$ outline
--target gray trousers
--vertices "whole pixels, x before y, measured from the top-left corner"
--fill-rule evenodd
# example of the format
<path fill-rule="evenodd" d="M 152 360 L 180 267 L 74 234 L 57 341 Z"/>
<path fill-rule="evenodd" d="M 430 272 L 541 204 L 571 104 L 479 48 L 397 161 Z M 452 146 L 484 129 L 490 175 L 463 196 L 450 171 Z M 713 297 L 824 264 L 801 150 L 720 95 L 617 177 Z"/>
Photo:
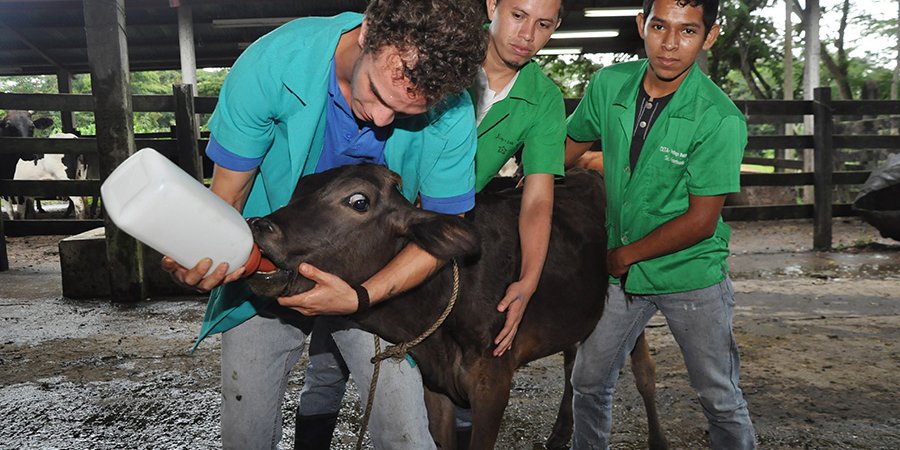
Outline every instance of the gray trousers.
<path fill-rule="evenodd" d="M 595 330 L 579 347 L 572 376 L 574 420 L 573 450 L 603 450 L 608 448 L 612 422 L 612 399 L 619 374 L 638 337 L 652 316 L 659 310 L 665 316 L 669 327 L 682 352 L 690 380 L 709 423 L 709 434 L 712 448 L 723 450 L 755 449 L 755 432 L 739 385 L 740 357 L 732 330 L 734 296 L 730 278 L 708 288 L 688 292 L 659 295 L 633 296 L 628 301 L 619 285 L 611 285 L 604 313 Z"/>
<path fill-rule="evenodd" d="M 278 319 L 257 316 L 223 334 L 221 370 L 222 388 L 222 434 L 223 448 L 244 450 L 277 448 L 282 435 L 282 404 L 290 372 L 299 360 L 306 340 L 314 327 L 320 332 L 333 338 L 360 390 L 363 406 L 367 397 L 373 369 L 370 359 L 374 356 L 373 335 L 359 329 L 347 320 L 334 317 L 318 317 L 297 325 L 289 325 Z M 429 433 L 420 372 L 407 362 L 390 360 L 382 362 L 369 428 L 371 439 L 376 449 L 433 449 L 435 445 Z"/>

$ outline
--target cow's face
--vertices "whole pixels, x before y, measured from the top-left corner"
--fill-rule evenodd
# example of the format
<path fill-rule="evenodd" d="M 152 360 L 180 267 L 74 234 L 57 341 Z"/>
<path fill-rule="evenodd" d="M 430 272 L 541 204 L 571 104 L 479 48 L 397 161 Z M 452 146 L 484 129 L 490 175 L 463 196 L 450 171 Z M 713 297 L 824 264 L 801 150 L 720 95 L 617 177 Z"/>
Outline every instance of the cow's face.
<path fill-rule="evenodd" d="M 10 110 L 0 121 L 0 129 L 2 129 L 2 135 L 8 137 L 34 137 L 34 129 L 44 129 L 53 125 L 53 120 L 49 118 L 45 117 L 33 120 L 30 112 L 24 111 L 20 111 Z"/>
<path fill-rule="evenodd" d="M 0 121 L 0 136 L 9 137 L 33 137 L 35 129 L 44 129 L 53 125 L 53 120 L 46 116 L 32 121 L 32 114 L 27 111 L 22 111 L 10 110 Z M 31 161 L 39 159 L 44 155 L 28 154 L 17 155 L 24 160 Z"/>
<path fill-rule="evenodd" d="M 336 274 L 349 283 L 361 283 L 383 267 L 407 242 L 413 241 L 442 260 L 477 253 L 479 246 L 474 230 L 464 219 L 420 210 L 409 204 L 397 189 L 401 178 L 382 166 L 363 165 L 343 167 L 301 178 L 289 204 L 266 217 L 249 220 L 254 238 L 264 255 L 279 268 L 275 272 L 255 274 L 247 280 L 258 295 L 275 296 L 291 295 L 311 289 L 312 282 L 298 275 L 297 270 L 300 263 L 307 262 L 323 270 Z"/>

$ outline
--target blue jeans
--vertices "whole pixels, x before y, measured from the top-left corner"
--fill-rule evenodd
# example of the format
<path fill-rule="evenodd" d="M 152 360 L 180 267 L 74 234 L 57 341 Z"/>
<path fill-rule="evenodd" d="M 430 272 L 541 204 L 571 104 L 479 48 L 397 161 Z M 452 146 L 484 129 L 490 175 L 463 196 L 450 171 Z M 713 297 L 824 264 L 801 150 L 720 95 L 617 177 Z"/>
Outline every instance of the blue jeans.
<path fill-rule="evenodd" d="M 735 450 L 755 448 L 755 434 L 739 384 L 739 354 L 732 330 L 734 296 L 730 278 L 713 286 L 693 291 L 661 295 L 631 296 L 627 299 L 620 286 L 611 284 L 604 313 L 595 330 L 579 347 L 572 375 L 574 422 L 573 449 L 608 449 L 612 423 L 612 400 L 618 376 L 638 337 L 652 316 L 658 311 L 662 312 L 682 352 L 692 387 L 696 391 L 708 422 L 712 449 Z"/>
<path fill-rule="evenodd" d="M 303 350 L 304 342 L 314 327 L 333 338 L 358 386 L 364 408 L 374 366 L 369 362 L 374 353 L 373 335 L 357 328 L 347 320 L 334 317 L 321 317 L 290 325 L 278 319 L 257 316 L 224 333 L 222 340 L 222 434 L 223 448 L 244 450 L 277 448 L 282 435 L 282 405 L 290 371 L 299 360 Z M 405 361 L 388 360 L 382 362 L 369 428 L 371 438 L 375 449 L 433 449 L 435 445 L 429 433 L 420 372 Z"/>

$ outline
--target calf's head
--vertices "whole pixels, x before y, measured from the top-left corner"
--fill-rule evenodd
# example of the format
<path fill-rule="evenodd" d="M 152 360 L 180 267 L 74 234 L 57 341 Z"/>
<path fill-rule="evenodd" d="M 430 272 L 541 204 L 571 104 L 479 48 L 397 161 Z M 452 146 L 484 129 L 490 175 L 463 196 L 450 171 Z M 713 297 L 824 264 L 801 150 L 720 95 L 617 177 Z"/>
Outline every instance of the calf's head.
<path fill-rule="evenodd" d="M 440 259 L 458 258 L 478 253 L 480 245 L 473 227 L 460 217 L 424 211 L 410 204 L 399 192 L 400 177 L 383 166 L 362 165 L 341 167 L 300 179 L 289 204 L 265 217 L 250 219 L 254 239 L 264 255 L 278 267 L 274 272 L 259 272 L 248 278 L 251 288 L 259 295 L 280 296 L 297 294 L 313 287 L 313 282 L 297 274 L 298 264 L 305 262 L 339 276 L 349 283 L 357 284 L 363 282 L 380 269 L 409 242 L 413 242 Z"/>

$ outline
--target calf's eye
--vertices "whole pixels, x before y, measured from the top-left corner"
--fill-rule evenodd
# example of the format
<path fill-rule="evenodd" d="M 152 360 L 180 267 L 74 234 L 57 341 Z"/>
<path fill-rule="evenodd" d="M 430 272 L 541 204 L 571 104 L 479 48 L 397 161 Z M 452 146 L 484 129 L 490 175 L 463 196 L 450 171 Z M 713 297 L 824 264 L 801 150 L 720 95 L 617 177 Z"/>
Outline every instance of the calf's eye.
<path fill-rule="evenodd" d="M 363 194 L 359 193 L 355 193 L 348 197 L 347 201 L 350 206 L 355 210 L 360 212 L 364 212 L 368 210 L 369 204 L 369 199 Z"/>

